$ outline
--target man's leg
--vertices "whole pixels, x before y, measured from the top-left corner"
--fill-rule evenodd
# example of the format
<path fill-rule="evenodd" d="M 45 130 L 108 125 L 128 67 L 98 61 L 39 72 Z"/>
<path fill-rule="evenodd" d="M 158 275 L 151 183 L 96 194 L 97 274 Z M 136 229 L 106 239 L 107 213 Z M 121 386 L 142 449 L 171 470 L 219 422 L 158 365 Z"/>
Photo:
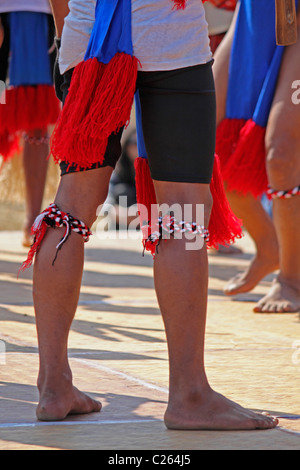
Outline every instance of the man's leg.
<path fill-rule="evenodd" d="M 291 98 L 293 91 L 291 87 L 293 82 L 300 74 L 299 56 L 300 50 L 300 36 L 296 45 L 288 47 L 285 52 L 276 92 L 269 119 L 266 138 L 267 154 L 267 168 L 270 187 L 276 190 L 290 190 L 300 185 L 300 142 L 299 138 L 300 118 L 300 106 L 293 103 Z M 280 273 L 270 291 L 258 304 L 255 308 L 255 312 L 294 312 L 300 310 L 300 194 L 287 199 L 275 198 L 273 212 L 280 252 Z"/>
<path fill-rule="evenodd" d="M 245 228 L 253 240 L 256 250 L 254 257 L 246 271 L 230 279 L 223 291 L 228 295 L 234 295 L 250 291 L 266 276 L 279 268 L 279 264 L 278 243 L 275 228 L 272 219 L 266 212 L 260 200 L 255 198 L 251 194 L 245 195 L 231 191 L 227 191 L 227 196 L 232 209 L 236 215 L 242 219 Z"/>
<path fill-rule="evenodd" d="M 26 196 L 26 213 L 24 227 L 24 233 L 23 242 L 24 246 L 30 246 L 32 242 L 30 235 L 32 225 L 35 219 L 40 212 L 43 199 L 46 181 L 48 164 L 49 145 L 47 139 L 47 131 L 41 130 L 36 130 L 27 133 L 25 138 L 23 154 L 23 165 L 25 178 Z"/>
<path fill-rule="evenodd" d="M 37 409 L 37 417 L 41 420 L 57 420 L 64 419 L 69 413 L 86 413 L 100 411 L 101 404 L 77 390 L 72 383 L 72 376 L 67 357 L 67 344 L 70 327 L 76 311 L 79 296 L 84 260 L 84 242 L 81 236 L 73 232 L 61 249 L 53 266 L 52 265 L 56 250 L 56 246 L 64 233 L 64 229 L 49 229 L 36 257 L 34 269 L 33 290 L 40 358 L 40 367 L 38 381 L 38 388 L 41 395 Z M 73 173 L 62 176 L 55 202 L 62 211 L 67 212 L 91 226 L 95 219 L 97 206 L 105 201 L 112 170 L 111 166 L 90 171 Z"/>
<path fill-rule="evenodd" d="M 259 199 L 254 198 L 251 194 L 245 196 L 236 192 L 227 191 L 227 197 L 234 213 L 243 220 L 244 227 L 248 232 L 255 243 L 256 253 L 248 269 L 243 273 L 239 274 L 229 281 L 225 289 L 225 293 L 229 295 L 234 295 L 251 290 L 267 275 L 277 269 L 279 264 L 278 255 L 278 244 L 275 229 L 272 221 L 264 209 Z M 230 56 L 234 32 L 237 11 L 230 28 L 215 54 L 215 62 L 213 68 L 216 92 L 217 112 L 217 125 L 219 125 L 226 115 L 226 106 L 228 79 L 228 73 Z"/>
<path fill-rule="evenodd" d="M 184 237 L 180 239 L 169 239 L 160 243 L 154 264 L 154 277 L 157 296 L 165 326 L 168 346 L 170 367 L 169 394 L 169 401 L 165 416 L 166 426 L 171 429 L 263 429 L 275 427 L 277 421 L 270 417 L 257 414 L 245 409 L 212 390 L 209 385 L 206 377 L 204 363 L 204 344 L 208 287 L 208 264 L 206 247 L 195 250 L 187 250 L 187 241 Z M 195 210 L 197 204 L 204 204 L 205 216 L 205 225 L 208 226 L 211 203 L 211 197 L 208 185 L 198 184 L 174 183 L 154 181 L 158 203 L 167 205 L 180 204 L 183 208 L 186 203 Z"/>

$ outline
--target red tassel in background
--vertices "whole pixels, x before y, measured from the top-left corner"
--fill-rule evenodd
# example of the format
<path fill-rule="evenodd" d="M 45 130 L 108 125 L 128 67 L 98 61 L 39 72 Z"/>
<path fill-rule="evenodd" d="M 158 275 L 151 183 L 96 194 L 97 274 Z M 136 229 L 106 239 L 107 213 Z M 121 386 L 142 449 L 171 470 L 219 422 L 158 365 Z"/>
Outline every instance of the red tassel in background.
<path fill-rule="evenodd" d="M 0 106 L 0 116 L 1 132 L 4 130 L 11 134 L 20 131 L 27 131 L 35 129 L 44 129 L 50 124 L 55 124 L 60 112 L 60 107 L 58 99 L 56 97 L 54 87 L 47 85 L 40 85 L 36 86 L 22 86 L 11 88 L 6 91 L 6 104 Z"/>
<path fill-rule="evenodd" d="M 8 88 L 6 91 L 6 104 L 0 105 L 0 153 L 6 160 L 19 150 L 19 141 L 20 133 L 38 129 L 44 129 L 56 123 L 60 112 L 60 105 L 55 93 L 54 87 L 47 85 L 39 85 L 37 86 L 23 86 Z"/>
<path fill-rule="evenodd" d="M 103 161 L 108 139 L 111 134 L 117 131 L 129 122 L 136 84 L 137 70 L 137 59 L 123 53 L 117 53 L 108 64 L 103 64 L 95 58 L 82 62 L 75 68 L 72 78 L 70 89 L 61 114 L 51 139 L 51 151 L 56 162 L 63 161 L 84 168 L 88 168 L 94 163 Z"/>
<path fill-rule="evenodd" d="M 0 154 L 3 158 L 4 162 L 8 161 L 8 160 L 21 150 L 20 147 L 19 141 L 19 137 L 17 135 L 13 134 L 9 134 L 9 133 L 5 131 L 0 133 Z M 0 170 L 0 172 L 2 168 L 2 164 Z"/>
<path fill-rule="evenodd" d="M 268 183 L 266 170 L 265 129 L 258 125 L 252 120 L 245 121 L 241 119 L 224 119 L 218 127 L 217 132 L 216 151 L 220 157 L 222 174 L 227 190 L 240 192 L 242 194 L 251 193 L 255 198 L 260 196 L 268 189 Z"/>

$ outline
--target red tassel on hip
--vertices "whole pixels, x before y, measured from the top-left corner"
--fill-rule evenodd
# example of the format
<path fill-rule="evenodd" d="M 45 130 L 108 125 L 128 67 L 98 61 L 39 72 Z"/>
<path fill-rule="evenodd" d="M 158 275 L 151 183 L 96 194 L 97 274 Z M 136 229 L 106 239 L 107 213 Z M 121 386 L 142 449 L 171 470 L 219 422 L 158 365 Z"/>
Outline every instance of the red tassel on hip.
<path fill-rule="evenodd" d="M 136 84 L 137 70 L 137 59 L 123 53 L 117 53 L 108 64 L 101 63 L 95 58 L 80 63 L 75 69 L 72 77 L 70 89 L 63 109 L 51 139 L 51 151 L 56 162 L 63 161 L 84 168 L 88 168 L 94 163 L 103 161 L 108 139 L 111 134 L 117 131 L 129 122 Z"/>

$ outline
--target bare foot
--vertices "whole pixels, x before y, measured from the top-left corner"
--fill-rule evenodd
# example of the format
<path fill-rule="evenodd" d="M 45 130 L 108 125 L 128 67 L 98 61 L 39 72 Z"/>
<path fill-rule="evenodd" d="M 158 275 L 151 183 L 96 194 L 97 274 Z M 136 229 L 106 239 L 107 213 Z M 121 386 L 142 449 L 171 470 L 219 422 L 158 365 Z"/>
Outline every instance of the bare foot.
<path fill-rule="evenodd" d="M 23 247 L 31 247 L 31 246 L 33 242 L 33 238 L 31 234 L 24 230 L 23 235 L 22 243 Z"/>
<path fill-rule="evenodd" d="M 225 244 L 227 245 L 220 245 L 219 244 L 218 249 L 213 249 L 212 252 L 217 254 L 226 255 L 232 255 L 241 254 L 243 253 L 242 249 L 239 248 L 233 245 Z"/>
<path fill-rule="evenodd" d="M 224 289 L 224 293 L 230 296 L 251 291 L 264 277 L 271 273 L 275 271 L 279 268 L 279 263 L 277 255 L 273 257 L 268 258 L 264 255 L 262 256 L 257 253 L 250 265 L 248 269 L 243 273 L 241 273 L 231 279 L 228 283 Z"/>
<path fill-rule="evenodd" d="M 78 389 L 71 385 L 71 387 L 62 387 L 62 391 L 57 392 L 50 389 L 45 389 L 40 395 L 40 400 L 36 410 L 36 415 L 39 420 L 44 421 L 57 421 L 65 419 L 68 415 L 75 414 L 86 414 L 100 411 L 102 407 L 101 403 L 91 398 L 87 395 L 79 391 Z"/>
<path fill-rule="evenodd" d="M 269 293 L 258 302 L 254 309 L 254 312 L 263 313 L 292 313 L 300 311 L 300 286 L 297 287 L 279 276 L 274 282 L 271 288 Z"/>
<path fill-rule="evenodd" d="M 195 430 L 242 430 L 271 429 L 277 426 L 278 420 L 270 416 L 264 414 L 260 414 L 244 408 L 209 388 L 205 395 L 194 396 L 183 404 L 169 405 L 165 415 L 165 423 L 168 429 Z"/>

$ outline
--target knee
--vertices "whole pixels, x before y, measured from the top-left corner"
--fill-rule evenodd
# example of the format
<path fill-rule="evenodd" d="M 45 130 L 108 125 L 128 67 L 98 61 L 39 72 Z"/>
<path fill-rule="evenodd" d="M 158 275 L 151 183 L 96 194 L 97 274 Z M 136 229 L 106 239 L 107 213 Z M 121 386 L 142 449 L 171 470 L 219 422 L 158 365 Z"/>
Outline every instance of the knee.
<path fill-rule="evenodd" d="M 284 135 L 267 139 L 266 137 L 266 165 L 269 182 L 273 186 L 288 185 L 299 184 L 300 171 L 299 156 L 299 138 L 288 133 Z"/>

